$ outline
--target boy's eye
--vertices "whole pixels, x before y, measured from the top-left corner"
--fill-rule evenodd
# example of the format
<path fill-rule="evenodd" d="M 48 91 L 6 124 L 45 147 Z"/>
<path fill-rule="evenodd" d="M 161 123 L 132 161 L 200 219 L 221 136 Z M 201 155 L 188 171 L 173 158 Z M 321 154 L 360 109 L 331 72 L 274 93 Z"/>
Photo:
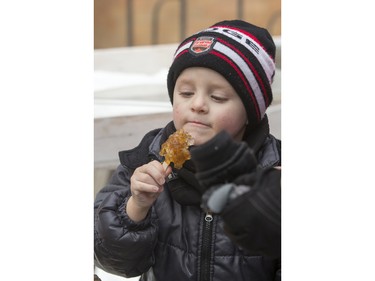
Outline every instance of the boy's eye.
<path fill-rule="evenodd" d="M 184 92 L 180 92 L 180 95 L 184 97 L 189 97 L 193 95 L 194 93 L 193 92 L 185 91 Z"/>
<path fill-rule="evenodd" d="M 216 95 L 212 95 L 211 98 L 215 101 L 220 102 L 224 102 L 228 100 L 226 97 L 224 97 Z"/>

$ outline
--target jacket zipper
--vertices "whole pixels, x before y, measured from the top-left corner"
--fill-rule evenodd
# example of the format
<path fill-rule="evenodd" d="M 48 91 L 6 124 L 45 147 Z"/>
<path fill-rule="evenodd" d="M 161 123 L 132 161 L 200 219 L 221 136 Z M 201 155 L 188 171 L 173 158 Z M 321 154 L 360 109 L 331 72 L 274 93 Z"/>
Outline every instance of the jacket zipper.
<path fill-rule="evenodd" d="M 210 213 L 206 212 L 203 224 L 202 242 L 201 255 L 200 277 L 200 281 L 209 281 L 211 277 L 210 274 L 210 269 L 212 241 L 212 225 L 213 217 Z"/>

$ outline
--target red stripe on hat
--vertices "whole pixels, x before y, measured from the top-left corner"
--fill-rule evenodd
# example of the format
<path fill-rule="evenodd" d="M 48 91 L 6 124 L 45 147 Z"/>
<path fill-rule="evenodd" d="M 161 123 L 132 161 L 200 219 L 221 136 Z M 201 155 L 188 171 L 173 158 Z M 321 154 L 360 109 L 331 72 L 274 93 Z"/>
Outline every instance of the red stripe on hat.
<path fill-rule="evenodd" d="M 230 44 L 226 41 L 220 38 L 217 38 L 218 42 L 219 41 L 224 45 L 236 52 L 246 63 L 250 68 L 256 79 L 256 80 L 260 86 L 263 98 L 264 98 L 266 108 L 267 108 L 269 104 L 269 100 L 266 89 L 264 85 L 264 82 L 259 75 L 258 70 L 257 72 L 255 68 L 253 65 L 248 59 L 247 57 L 243 55 L 243 53 L 234 46 L 235 45 Z M 262 68 L 262 66 L 260 63 L 260 67 Z M 267 74 L 266 77 L 267 79 Z"/>
<path fill-rule="evenodd" d="M 232 66 L 232 67 L 237 73 L 245 85 L 255 106 L 256 110 L 256 114 L 259 121 L 261 119 L 259 106 L 257 101 L 254 95 L 253 91 L 243 73 L 242 72 L 233 61 L 223 54 L 214 50 L 213 49 L 210 53 L 224 60 L 229 64 Z"/>
<path fill-rule="evenodd" d="M 175 60 L 185 53 L 188 52 L 189 52 L 189 48 L 188 48 L 184 50 L 179 53 L 174 60 Z"/>

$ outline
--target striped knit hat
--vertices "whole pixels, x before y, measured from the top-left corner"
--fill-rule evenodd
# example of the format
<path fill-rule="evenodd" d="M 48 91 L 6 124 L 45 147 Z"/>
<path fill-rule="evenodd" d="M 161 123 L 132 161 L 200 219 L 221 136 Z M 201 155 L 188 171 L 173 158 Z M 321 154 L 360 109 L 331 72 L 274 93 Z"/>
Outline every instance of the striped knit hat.
<path fill-rule="evenodd" d="M 240 97 L 247 111 L 249 126 L 252 127 L 259 123 L 262 119 L 268 106 L 271 104 L 273 98 L 271 86 L 275 72 L 275 45 L 271 36 L 267 30 L 243 21 L 237 20 L 219 22 L 210 27 L 187 38 L 179 45 L 175 54 L 173 62 L 169 70 L 167 81 L 168 90 L 171 101 L 173 104 L 173 93 L 176 80 L 183 70 L 189 67 L 204 67 L 209 68 L 221 74 L 232 86 Z"/>

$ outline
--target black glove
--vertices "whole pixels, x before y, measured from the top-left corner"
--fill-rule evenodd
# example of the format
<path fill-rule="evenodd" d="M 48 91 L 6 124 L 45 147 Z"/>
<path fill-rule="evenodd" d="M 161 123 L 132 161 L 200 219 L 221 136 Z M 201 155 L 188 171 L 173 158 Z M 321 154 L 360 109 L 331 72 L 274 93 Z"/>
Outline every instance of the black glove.
<path fill-rule="evenodd" d="M 191 150 L 191 159 L 195 166 L 196 170 L 196 177 L 200 184 L 206 189 L 217 184 L 229 182 L 243 174 L 249 173 L 255 169 L 257 165 L 257 159 L 246 143 L 234 141 L 228 133 L 224 131 L 222 131 L 209 141 L 199 146 L 193 147 Z"/>

